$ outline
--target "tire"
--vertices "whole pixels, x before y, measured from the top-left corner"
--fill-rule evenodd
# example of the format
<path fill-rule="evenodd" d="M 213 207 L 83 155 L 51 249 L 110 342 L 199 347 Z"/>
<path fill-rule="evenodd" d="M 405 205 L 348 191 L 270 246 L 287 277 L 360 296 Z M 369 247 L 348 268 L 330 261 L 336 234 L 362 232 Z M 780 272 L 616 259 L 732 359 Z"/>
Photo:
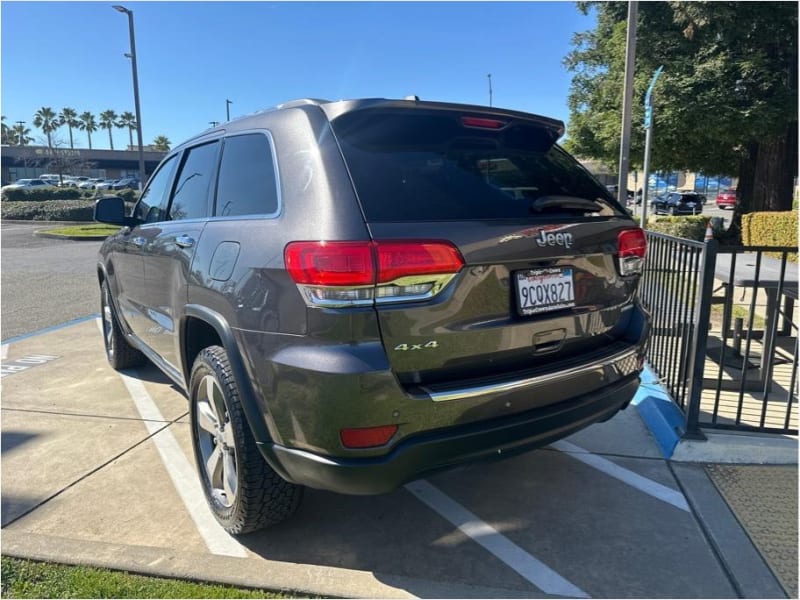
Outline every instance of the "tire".
<path fill-rule="evenodd" d="M 677 210 L 675 206 L 671 206 L 668 211 L 670 216 L 677 216 Z"/>
<path fill-rule="evenodd" d="M 146 362 L 146 357 L 138 350 L 130 345 L 123 332 L 114 311 L 111 301 L 108 283 L 105 279 L 101 285 L 101 312 L 105 352 L 109 363 L 116 370 L 140 366 Z"/>
<path fill-rule="evenodd" d="M 281 522 L 295 513 L 302 499 L 303 487 L 284 480 L 268 465 L 258 449 L 242 408 L 238 391 L 225 350 L 219 346 L 210 346 L 201 351 L 193 364 L 189 388 L 191 433 L 195 460 L 206 499 L 216 519 L 229 534 L 236 535 L 252 532 Z"/>

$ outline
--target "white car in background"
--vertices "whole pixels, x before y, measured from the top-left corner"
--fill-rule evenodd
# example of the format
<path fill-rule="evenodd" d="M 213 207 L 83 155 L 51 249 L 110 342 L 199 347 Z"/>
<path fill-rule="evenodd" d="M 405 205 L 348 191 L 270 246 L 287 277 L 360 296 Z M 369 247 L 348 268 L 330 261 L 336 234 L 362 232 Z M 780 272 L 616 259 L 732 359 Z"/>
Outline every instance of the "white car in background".
<path fill-rule="evenodd" d="M 4 191 L 7 190 L 24 188 L 28 189 L 33 188 L 48 187 L 52 185 L 44 180 L 38 179 L 27 178 L 25 179 L 20 179 L 13 183 L 2 187 L 0 190 Z"/>

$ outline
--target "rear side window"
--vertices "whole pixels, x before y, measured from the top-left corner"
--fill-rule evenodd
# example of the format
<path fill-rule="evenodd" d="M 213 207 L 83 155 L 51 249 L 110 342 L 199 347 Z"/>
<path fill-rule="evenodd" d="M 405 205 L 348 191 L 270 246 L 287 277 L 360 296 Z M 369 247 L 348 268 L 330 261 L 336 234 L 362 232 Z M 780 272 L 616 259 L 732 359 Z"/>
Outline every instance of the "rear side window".
<path fill-rule="evenodd" d="M 265 215 L 275 215 L 278 211 L 278 192 L 272 152 L 268 138 L 263 134 L 257 133 L 230 137 L 225 139 L 220 169 L 216 201 L 216 216 Z"/>
<path fill-rule="evenodd" d="M 332 126 L 338 139 L 366 218 L 371 221 L 410 221 L 514 219 L 551 215 L 579 217 L 625 215 L 608 193 L 580 164 L 555 144 L 556 133 L 542 124 L 500 116 L 466 116 L 456 112 L 391 109 L 367 109 L 345 114 L 333 121 Z M 589 201 L 580 203 L 562 201 L 575 198 Z"/>
<path fill-rule="evenodd" d="M 187 155 L 178 176 L 169 211 L 169 220 L 182 220 L 208 217 L 209 194 L 210 184 L 215 173 L 219 146 L 219 141 L 195 147 L 187 151 Z"/>

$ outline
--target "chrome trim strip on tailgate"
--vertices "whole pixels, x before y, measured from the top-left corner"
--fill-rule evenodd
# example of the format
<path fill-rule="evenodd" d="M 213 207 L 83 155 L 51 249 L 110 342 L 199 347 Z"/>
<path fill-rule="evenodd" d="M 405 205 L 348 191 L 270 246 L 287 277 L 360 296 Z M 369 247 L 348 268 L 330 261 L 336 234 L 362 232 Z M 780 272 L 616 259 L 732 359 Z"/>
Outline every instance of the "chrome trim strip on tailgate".
<path fill-rule="evenodd" d="M 460 388 L 444 391 L 437 391 L 421 385 L 420 389 L 427 393 L 433 401 L 437 402 L 468 399 L 482 396 L 521 390 L 527 387 L 533 388 L 546 383 L 553 383 L 563 379 L 568 379 L 581 373 L 606 368 L 621 362 L 629 361 L 633 368 L 622 372 L 622 376 L 628 375 L 639 369 L 637 357 L 641 349 L 634 347 L 610 356 L 602 358 L 590 363 L 580 365 L 555 372 L 521 379 L 466 388 Z"/>

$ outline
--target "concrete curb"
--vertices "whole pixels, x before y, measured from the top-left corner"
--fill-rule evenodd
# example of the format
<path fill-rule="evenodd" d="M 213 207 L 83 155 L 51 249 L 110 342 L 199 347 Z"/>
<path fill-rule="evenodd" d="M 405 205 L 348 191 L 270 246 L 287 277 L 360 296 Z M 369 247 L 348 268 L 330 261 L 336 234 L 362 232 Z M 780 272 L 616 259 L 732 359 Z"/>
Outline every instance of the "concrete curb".
<path fill-rule="evenodd" d="M 452 582 L 440 582 L 340 568 L 272 561 L 260 557 L 240 558 L 178 551 L 174 549 L 143 546 L 132 546 L 93 541 L 71 539 L 5 529 L 2 538 L 2 555 L 19 558 L 76 565 L 83 565 L 120 570 L 154 576 L 225 584 L 241 587 L 293 592 L 324 597 L 363 598 L 529 598 L 532 591 L 466 585 Z"/>
<path fill-rule="evenodd" d="M 693 463 L 766 464 L 798 464 L 798 440 L 796 436 L 785 436 L 774 434 L 755 434 L 740 432 L 722 432 L 703 430 L 706 440 L 684 439 L 684 416 L 650 367 L 646 365 L 642 375 L 642 383 L 632 402 L 643 421 L 653 436 L 664 458 L 676 462 Z"/>

